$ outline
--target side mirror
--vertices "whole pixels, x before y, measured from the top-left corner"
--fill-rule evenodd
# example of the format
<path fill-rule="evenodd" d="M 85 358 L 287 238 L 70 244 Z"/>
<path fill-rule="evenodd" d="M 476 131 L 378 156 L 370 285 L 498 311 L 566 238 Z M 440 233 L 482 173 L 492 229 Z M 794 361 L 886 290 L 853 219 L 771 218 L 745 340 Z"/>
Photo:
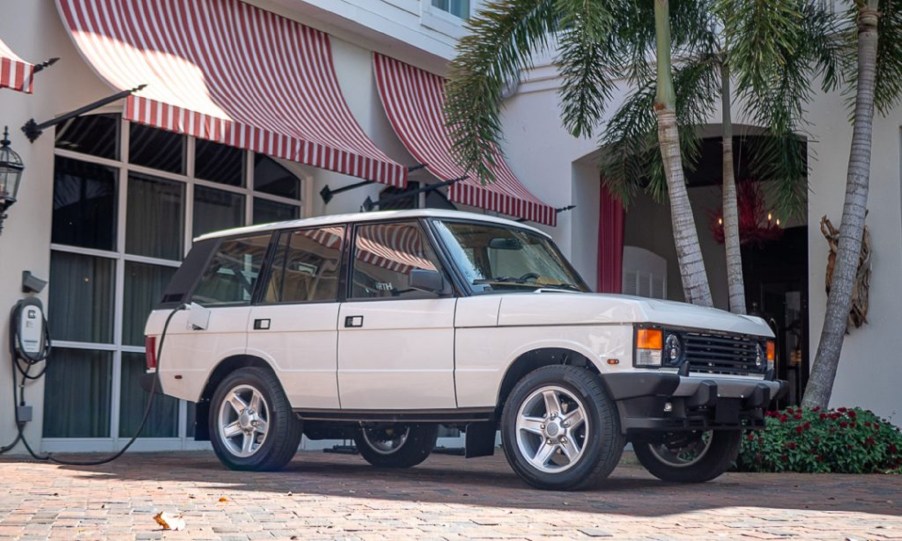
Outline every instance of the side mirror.
<path fill-rule="evenodd" d="M 435 270 L 413 269 L 410 274 L 409 279 L 409 287 L 418 290 L 438 294 L 444 293 L 444 279 L 441 273 Z"/>

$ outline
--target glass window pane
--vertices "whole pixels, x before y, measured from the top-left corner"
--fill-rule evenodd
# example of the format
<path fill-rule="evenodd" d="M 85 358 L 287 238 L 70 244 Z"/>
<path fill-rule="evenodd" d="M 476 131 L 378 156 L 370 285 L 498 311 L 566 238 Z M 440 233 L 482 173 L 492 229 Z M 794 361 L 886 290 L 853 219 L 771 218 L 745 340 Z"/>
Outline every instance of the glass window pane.
<path fill-rule="evenodd" d="M 263 192 L 275 195 L 296 199 L 300 199 L 300 180 L 288 170 L 273 159 L 261 154 L 255 154 L 254 179 L 254 189 Z"/>
<path fill-rule="evenodd" d="M 344 226 L 332 226 L 318 229 L 299 230 L 285 236 L 290 243 L 286 248 L 284 241 L 276 253 L 272 267 L 272 276 L 266 292 L 266 302 L 299 302 L 337 300 L 341 248 L 344 231 Z"/>
<path fill-rule="evenodd" d="M 139 346 L 144 345 L 144 328 L 147 317 L 156 305 L 161 302 L 165 287 L 176 272 L 177 268 L 131 262 L 127 261 L 125 265 L 123 312 L 123 344 Z"/>
<path fill-rule="evenodd" d="M 432 5 L 435 7 L 448 12 L 458 17 L 466 19 L 470 14 L 470 4 L 469 0 L 432 0 Z"/>
<path fill-rule="evenodd" d="M 131 254 L 174 260 L 181 260 L 183 253 L 183 227 L 184 185 L 178 182 L 164 180 L 133 173 L 129 175 L 126 227 L 126 251 Z"/>
<path fill-rule="evenodd" d="M 140 426 L 145 411 L 148 394 L 141 386 L 140 380 L 145 371 L 145 354 L 122 352 L 122 358 L 119 436 L 124 438 L 134 436 Z M 146 423 L 141 433 L 141 437 L 176 437 L 178 433 L 178 399 L 164 395 L 158 395 L 155 399 Z"/>
<path fill-rule="evenodd" d="M 185 136 L 155 128 L 134 123 L 130 123 L 129 152 L 129 162 L 135 164 L 174 173 L 183 174 L 185 170 Z"/>
<path fill-rule="evenodd" d="M 119 158 L 119 129 L 121 124 L 119 114 L 88 114 L 65 121 L 56 128 L 55 144 L 56 148 L 78 152 L 115 160 Z"/>
<path fill-rule="evenodd" d="M 223 241 L 210 262 L 192 296 L 192 300 L 203 305 L 230 304 L 247 304 L 251 302 L 257 278 L 271 238 L 270 233 L 253 237 Z"/>
<path fill-rule="evenodd" d="M 45 379 L 43 433 L 43 437 L 76 437 L 89 438 L 110 436 L 111 391 L 112 375 L 112 352 L 104 351 L 54 348 L 52 362 L 47 363 Z"/>
<path fill-rule="evenodd" d="M 433 298 L 435 294 L 409 289 L 409 277 L 412 269 L 420 269 L 436 271 L 441 270 L 437 259 L 418 223 L 413 222 L 358 226 L 356 233 L 353 278 L 353 298 Z"/>
<path fill-rule="evenodd" d="M 245 199 L 242 195 L 195 185 L 194 196 L 193 219 L 193 236 L 197 237 L 205 233 L 244 225 L 244 215 Z"/>
<path fill-rule="evenodd" d="M 118 169 L 56 156 L 54 174 L 54 191 L 52 229 L 52 242 L 62 244 L 107 250 L 114 250 L 116 239 L 117 180 Z"/>
<path fill-rule="evenodd" d="M 259 224 L 277 222 L 296 219 L 299 217 L 299 206 L 276 202 L 264 199 L 255 198 L 253 202 L 253 224 Z"/>
<path fill-rule="evenodd" d="M 201 139 L 195 139 L 195 177 L 206 180 L 234 186 L 244 186 L 245 161 L 246 151 L 233 147 Z"/>
<path fill-rule="evenodd" d="M 51 252 L 48 311 L 49 326 L 54 340 L 64 340 L 103 343 L 112 343 L 113 332 L 114 261 L 110 259 L 60 252 Z"/>

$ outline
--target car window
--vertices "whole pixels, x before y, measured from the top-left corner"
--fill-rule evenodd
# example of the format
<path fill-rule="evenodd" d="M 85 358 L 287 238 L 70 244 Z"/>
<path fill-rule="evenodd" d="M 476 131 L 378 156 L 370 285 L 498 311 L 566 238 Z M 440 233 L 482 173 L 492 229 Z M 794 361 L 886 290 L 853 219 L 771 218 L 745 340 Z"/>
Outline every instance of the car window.
<path fill-rule="evenodd" d="M 434 223 L 436 232 L 454 264 L 471 286 L 474 293 L 488 293 L 498 291 L 526 291 L 541 288 L 552 288 L 585 292 L 589 289 L 563 257 L 550 239 L 531 231 L 494 224 L 459 222 L 437 219 Z"/>
<path fill-rule="evenodd" d="M 206 306 L 221 304 L 249 304 L 252 299 L 255 285 L 271 238 L 269 234 L 239 239 L 227 239 L 222 241 L 204 272 L 202 277 L 191 298 L 195 302 Z"/>
<path fill-rule="evenodd" d="M 358 299 L 385 298 L 426 298 L 436 296 L 433 294 L 409 288 L 411 270 L 420 269 L 442 272 L 438 260 L 418 221 L 394 223 L 361 225 L 356 229 L 352 277 L 352 291 L 351 298 Z"/>
<path fill-rule="evenodd" d="M 272 271 L 269 283 L 266 289 L 265 301 L 273 303 L 278 302 L 290 303 L 295 302 L 328 301 L 337 299 L 342 240 L 344 236 L 344 226 L 329 226 L 320 228 L 293 231 L 282 236 L 272 264 Z"/>

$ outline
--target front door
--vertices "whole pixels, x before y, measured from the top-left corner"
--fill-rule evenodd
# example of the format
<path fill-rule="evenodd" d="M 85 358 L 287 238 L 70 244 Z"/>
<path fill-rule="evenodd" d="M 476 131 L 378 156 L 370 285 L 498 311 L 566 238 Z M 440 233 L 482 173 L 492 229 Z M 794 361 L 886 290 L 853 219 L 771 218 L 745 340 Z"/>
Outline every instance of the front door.
<path fill-rule="evenodd" d="M 442 272 L 441 266 L 420 223 L 415 221 L 357 225 L 351 259 L 349 298 L 341 305 L 338 321 L 338 385 L 342 410 L 425 410 L 448 409 L 456 407 L 454 388 L 454 313 L 457 299 L 449 296 L 415 290 L 409 287 L 410 272 L 416 268 Z"/>

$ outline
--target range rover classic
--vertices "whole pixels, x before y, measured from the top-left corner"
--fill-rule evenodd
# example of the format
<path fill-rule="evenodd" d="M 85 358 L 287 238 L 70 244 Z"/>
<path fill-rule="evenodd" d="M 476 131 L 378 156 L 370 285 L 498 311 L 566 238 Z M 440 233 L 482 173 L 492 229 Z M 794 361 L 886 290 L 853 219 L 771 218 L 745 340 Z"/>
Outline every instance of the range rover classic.
<path fill-rule="evenodd" d="M 592 293 L 547 235 L 532 227 L 504 219 L 452 211 L 418 210 L 330 216 L 229 230 L 199 237 L 145 325 L 148 374 L 164 394 L 197 403 L 196 439 L 209 439 L 222 464 L 236 470 L 277 470 L 296 454 L 302 434 L 311 439 L 353 439 L 362 458 L 377 467 L 406 468 L 424 461 L 435 445 L 440 424 L 463 430 L 467 458 L 494 453 L 497 431 L 510 466 L 527 484 L 544 489 L 577 489 L 596 486 L 615 468 L 628 441 L 642 465 L 661 480 L 702 483 L 723 473 L 737 456 L 742 430 L 762 427 L 764 410 L 786 387 L 774 377 L 774 336 L 763 319 L 675 302 Z"/>

